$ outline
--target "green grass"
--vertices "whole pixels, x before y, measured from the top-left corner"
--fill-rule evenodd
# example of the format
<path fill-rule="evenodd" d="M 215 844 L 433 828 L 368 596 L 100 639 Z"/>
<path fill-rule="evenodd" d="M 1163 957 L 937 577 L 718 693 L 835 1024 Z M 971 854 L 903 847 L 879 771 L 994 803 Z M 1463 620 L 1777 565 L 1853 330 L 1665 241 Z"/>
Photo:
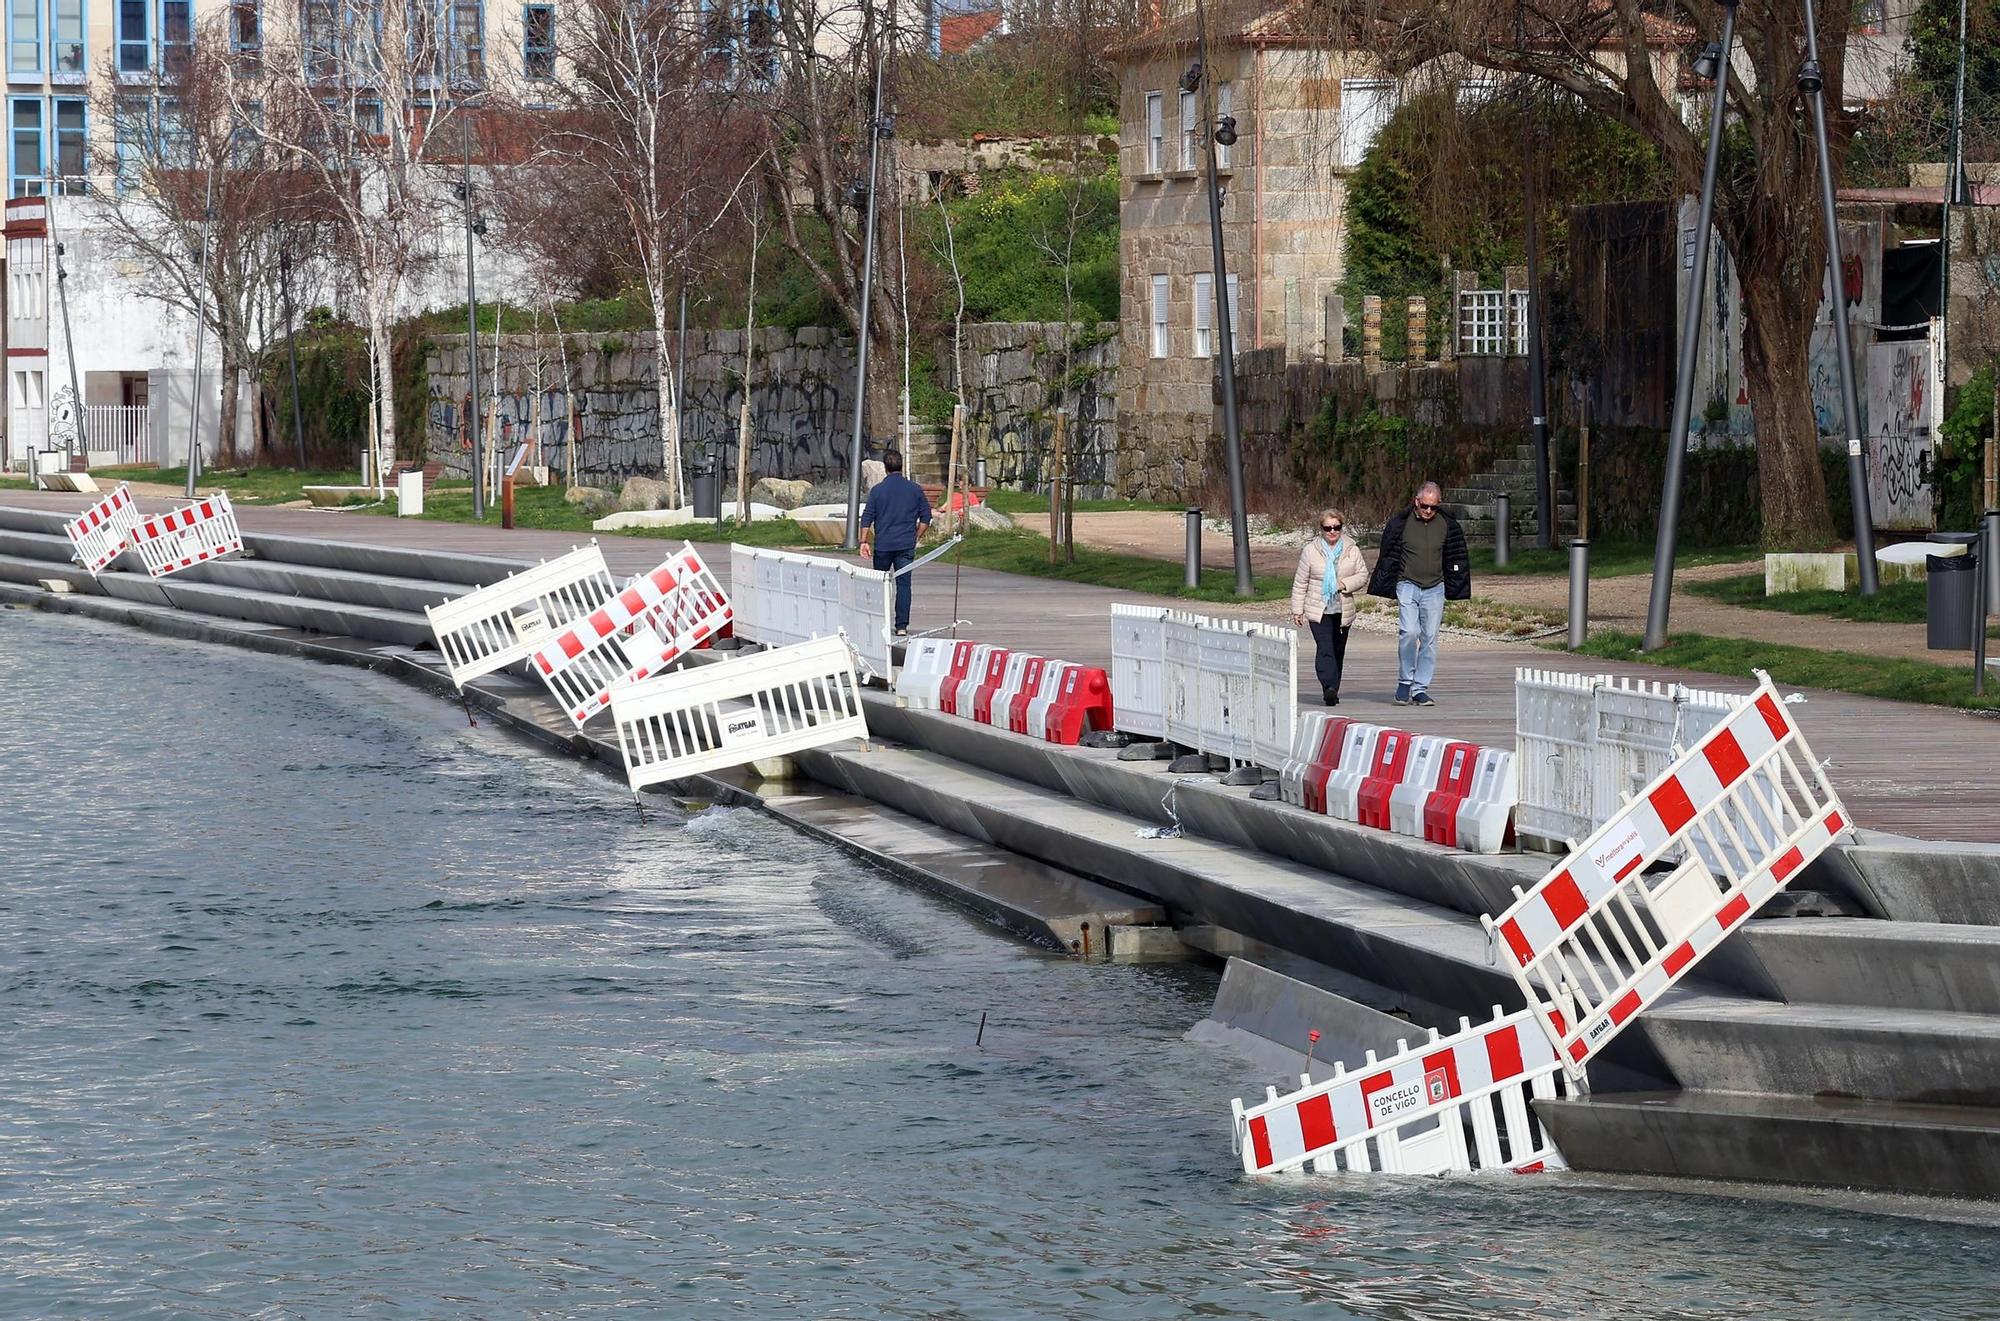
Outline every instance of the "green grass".
<path fill-rule="evenodd" d="M 1640 635 L 1620 631 L 1592 634 L 1581 653 L 1601 658 L 1646 663 L 1744 678 L 1754 669 L 1767 670 L 1778 682 L 1893 700 L 1984 710 L 2000 710 L 2000 676 L 1990 675 L 1986 697 L 1973 697 L 1970 661 L 1949 665 L 1693 634 L 1671 635 L 1667 646 L 1650 654 L 1639 651 Z"/>
<path fill-rule="evenodd" d="M 802 528 L 787 519 L 769 519 L 742 526 L 729 519 L 719 533 L 712 521 L 668 527 L 624 529 L 614 535 L 708 542 L 742 542 L 755 545 L 793 546 L 810 544 Z M 566 502 L 562 486 L 517 488 L 514 521 L 516 528 L 591 533 L 595 517 Z M 471 508 L 471 484 L 467 481 L 440 481 L 426 497 L 423 520 L 458 523 L 478 523 L 499 528 L 501 520 L 498 500 L 489 500 L 484 520 L 474 520 Z M 356 511 L 393 516 L 394 498 Z"/>
<path fill-rule="evenodd" d="M 246 504 L 282 503 L 304 499 L 303 488 L 308 485 L 354 485 L 360 482 L 358 470 L 306 470 L 278 467 L 229 468 L 207 468 L 198 475 L 198 486 L 203 489 L 226 489 L 233 503 Z M 92 475 L 103 486 L 128 481 L 167 485 L 185 490 L 187 467 L 163 468 L 140 466 L 93 469 Z"/>
<path fill-rule="evenodd" d="M 1686 584 L 1684 590 L 1730 605 L 1801 615 L 1814 615 L 1859 622 L 1922 623 L 1928 618 L 1927 584 L 1907 581 L 1881 584 L 1875 597 L 1862 597 L 1859 592 L 1816 589 L 1765 596 L 1763 575 L 1759 573 Z"/>
<path fill-rule="evenodd" d="M 1237 601 L 1232 570 L 1205 570 L 1199 588 L 1190 592 L 1183 587 L 1183 569 L 1179 562 L 1077 547 L 1075 563 L 1049 564 L 1049 540 L 1026 530 L 1004 531 L 975 531 L 953 554 L 969 566 L 1106 587 L 1131 592 L 1217 602 Z M 1263 575 L 1255 578 L 1253 600 L 1280 600 L 1290 594 L 1290 575 Z"/>
<path fill-rule="evenodd" d="M 1518 542 L 1511 549 L 1509 564 L 1503 568 L 1494 567 L 1492 547 L 1475 547 L 1470 551 L 1475 578 L 1481 575 L 1510 576 L 1566 576 L 1570 568 L 1567 542 L 1546 552 Z M 1592 541 L 1590 548 L 1590 575 L 1593 579 L 1651 574 L 1655 547 L 1652 542 L 1629 541 Z M 1724 563 L 1736 563 L 1760 557 L 1761 549 L 1751 546 L 1717 546 L 1713 547 L 1680 547 L 1676 561 L 1678 568 Z"/>
<path fill-rule="evenodd" d="M 1050 507 L 1049 497 L 1045 494 L 1004 489 L 995 489 L 988 492 L 984 502 L 995 511 L 1007 514 L 1047 513 Z M 1116 499 L 1078 499 L 1075 505 L 1076 513 L 1121 512 L 1184 512 L 1186 505 L 1171 503 Z"/>

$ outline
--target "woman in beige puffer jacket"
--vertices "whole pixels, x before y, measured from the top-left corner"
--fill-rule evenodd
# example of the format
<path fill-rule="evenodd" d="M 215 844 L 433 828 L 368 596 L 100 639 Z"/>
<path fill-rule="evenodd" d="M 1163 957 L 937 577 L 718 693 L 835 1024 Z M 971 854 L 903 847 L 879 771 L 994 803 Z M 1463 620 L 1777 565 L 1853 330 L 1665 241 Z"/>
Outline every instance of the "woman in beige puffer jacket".
<path fill-rule="evenodd" d="M 1338 509 L 1326 509 L 1317 518 L 1317 535 L 1304 546 L 1292 585 L 1291 604 L 1294 625 L 1309 626 L 1316 646 L 1315 668 L 1326 706 L 1337 706 L 1346 643 L 1355 610 L 1355 595 L 1367 587 L 1369 572 L 1357 542 L 1345 535 L 1345 518 Z"/>

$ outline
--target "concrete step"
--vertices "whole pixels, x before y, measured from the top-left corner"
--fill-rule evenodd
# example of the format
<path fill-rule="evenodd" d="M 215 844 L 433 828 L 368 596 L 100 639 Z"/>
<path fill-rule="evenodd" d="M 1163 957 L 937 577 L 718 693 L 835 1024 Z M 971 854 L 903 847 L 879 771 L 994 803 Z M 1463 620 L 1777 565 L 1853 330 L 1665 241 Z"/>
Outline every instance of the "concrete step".
<path fill-rule="evenodd" d="M 178 574 L 158 581 L 141 574 L 105 573 L 98 578 L 107 596 L 151 605 L 170 605 L 183 610 L 224 618 L 408 646 L 428 646 L 434 641 L 432 631 L 424 614 L 353 603 L 312 599 L 293 592 L 257 590 L 187 579 Z"/>
<path fill-rule="evenodd" d="M 1789 1001 L 2000 1016 L 2000 927 L 1845 918 L 1802 918 L 1754 922 L 1732 940 L 1758 961 L 1775 995 Z"/>
<path fill-rule="evenodd" d="M 1938 843 L 1877 832 L 1864 832 L 1856 844 L 1829 854 L 1828 863 L 1844 867 L 1846 884 L 1873 914 L 1909 921 L 2000 926 L 2000 845 Z"/>
<path fill-rule="evenodd" d="M 1579 1170 L 1723 1180 L 1756 1180 L 1804 1185 L 1839 1186 L 1956 1197 L 1992 1197 L 2000 1185 L 2000 1114 L 1985 1109 L 1949 1105 L 1894 1103 L 1831 1097 L 1774 1096 L 1687 1091 L 1596 1094 L 1588 1098 L 1536 1101 L 1536 1113 L 1554 1137 L 1567 1162 Z"/>

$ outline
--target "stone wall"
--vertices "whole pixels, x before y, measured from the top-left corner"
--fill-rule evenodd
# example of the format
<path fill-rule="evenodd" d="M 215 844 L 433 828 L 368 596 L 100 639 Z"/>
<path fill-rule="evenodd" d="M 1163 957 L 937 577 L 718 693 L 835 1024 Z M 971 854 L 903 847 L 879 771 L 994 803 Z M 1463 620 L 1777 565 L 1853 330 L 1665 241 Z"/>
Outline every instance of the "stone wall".
<path fill-rule="evenodd" d="M 1065 327 L 1060 324 L 990 323 L 966 326 L 963 346 L 972 458 L 985 458 L 988 484 L 1045 491 L 1057 408 L 1069 409 L 1068 443 L 1081 498 L 1105 498 L 1115 489 L 1120 469 L 1116 387 L 1120 348 L 1116 323 L 1074 327 L 1074 350 L 1065 354 Z M 948 377 L 955 371 L 950 343 L 940 344 L 937 355 Z"/>

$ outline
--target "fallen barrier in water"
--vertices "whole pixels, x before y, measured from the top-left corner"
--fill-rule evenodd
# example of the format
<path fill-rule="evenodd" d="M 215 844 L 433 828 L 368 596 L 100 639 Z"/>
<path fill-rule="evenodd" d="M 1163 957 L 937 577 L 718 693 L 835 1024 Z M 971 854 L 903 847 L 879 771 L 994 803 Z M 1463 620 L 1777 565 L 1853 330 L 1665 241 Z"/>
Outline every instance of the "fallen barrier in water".
<path fill-rule="evenodd" d="M 129 533 L 128 544 L 138 553 L 149 575 L 157 579 L 199 564 L 244 551 L 241 532 L 227 493 L 218 493 L 158 516 L 142 519 Z"/>
<path fill-rule="evenodd" d="M 462 690 L 469 681 L 529 658 L 543 643 L 551 631 L 596 609 L 618 590 L 600 549 L 595 542 L 426 610 L 428 620 L 453 682 Z"/>

